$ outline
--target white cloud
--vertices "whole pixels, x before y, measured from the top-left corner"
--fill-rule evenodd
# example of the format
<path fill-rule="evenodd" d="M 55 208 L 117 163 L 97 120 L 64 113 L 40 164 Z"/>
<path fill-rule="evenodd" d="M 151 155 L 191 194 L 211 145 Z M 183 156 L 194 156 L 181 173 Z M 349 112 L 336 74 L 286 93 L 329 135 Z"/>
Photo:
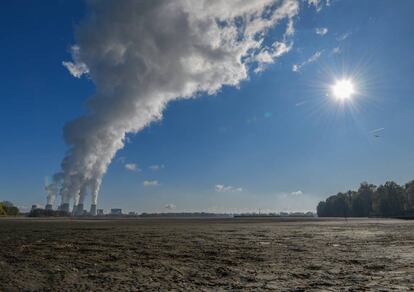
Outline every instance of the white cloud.
<path fill-rule="evenodd" d="M 292 192 L 291 191 L 290 195 L 295 196 L 303 195 L 303 192 L 300 190 Z"/>
<path fill-rule="evenodd" d="M 125 165 L 125 169 L 127 169 L 127 170 L 135 172 L 136 171 L 141 171 L 138 167 L 138 165 L 134 163 L 128 163 L 126 164 Z"/>
<path fill-rule="evenodd" d="M 306 63 L 310 63 L 314 62 L 319 59 L 322 54 L 322 51 L 318 51 L 312 55 L 306 62 Z"/>
<path fill-rule="evenodd" d="M 143 182 L 143 186 L 147 187 L 158 186 L 160 183 L 156 180 L 146 180 Z"/>
<path fill-rule="evenodd" d="M 300 69 L 300 65 L 298 64 L 294 64 L 292 67 L 292 71 L 294 72 L 298 72 Z"/>
<path fill-rule="evenodd" d="M 337 54 L 341 53 L 341 51 L 340 47 L 334 47 L 336 48 L 332 49 L 332 54 Z"/>
<path fill-rule="evenodd" d="M 84 74 L 88 72 L 88 70 L 85 64 L 81 63 L 82 64 L 78 64 L 67 61 L 63 61 L 62 64 L 70 73 L 73 76 L 77 78 L 79 78 Z"/>
<path fill-rule="evenodd" d="M 227 186 L 221 184 L 217 184 L 216 186 L 215 184 L 215 191 L 218 192 L 222 193 L 225 192 L 240 192 L 244 190 L 241 187 Z"/>
<path fill-rule="evenodd" d="M 71 51 L 72 58 L 74 62 L 67 61 L 63 61 L 62 64 L 70 73 L 73 77 L 79 78 L 83 75 L 89 73 L 89 69 L 85 63 L 81 62 L 79 56 L 80 48 L 77 46 L 72 46 Z"/>
<path fill-rule="evenodd" d="M 256 62 L 257 60 L 258 65 L 253 72 L 258 73 L 263 71 L 266 69 L 266 65 L 274 63 L 275 59 L 276 59 L 286 53 L 289 52 L 292 47 L 292 44 L 287 44 L 283 42 L 276 42 L 269 48 L 263 48 L 255 57 Z"/>
<path fill-rule="evenodd" d="M 165 165 L 163 164 L 157 165 L 159 164 L 157 164 L 149 166 L 150 169 L 154 171 L 158 171 L 158 170 L 166 168 L 165 167 Z"/>
<path fill-rule="evenodd" d="M 314 62 L 318 60 L 321 56 L 323 52 L 324 51 L 317 51 L 310 57 L 305 61 L 299 64 L 294 64 L 292 67 L 292 71 L 297 72 L 299 72 L 302 68 L 304 66 Z"/>
<path fill-rule="evenodd" d="M 319 27 L 321 28 L 316 28 L 315 30 L 316 34 L 323 36 L 327 34 L 328 32 L 328 28 L 324 27 Z"/>
<path fill-rule="evenodd" d="M 303 100 L 301 101 L 300 101 L 296 103 L 295 104 L 296 107 L 299 107 L 307 103 L 307 101 Z"/>
<path fill-rule="evenodd" d="M 289 19 L 286 30 L 284 36 L 289 36 L 293 35 L 295 31 L 294 26 L 294 21 L 291 19 Z"/>
<path fill-rule="evenodd" d="M 171 203 L 167 204 L 163 207 L 166 209 L 171 210 L 176 209 L 176 205 L 175 205 Z"/>
<path fill-rule="evenodd" d="M 385 130 L 385 128 L 376 128 L 378 129 L 371 130 L 370 133 L 376 133 L 381 132 Z"/>
<path fill-rule="evenodd" d="M 340 35 L 336 38 L 338 42 L 339 41 L 340 42 L 345 40 L 352 34 L 349 32 L 345 32 L 347 33 L 344 33 Z"/>

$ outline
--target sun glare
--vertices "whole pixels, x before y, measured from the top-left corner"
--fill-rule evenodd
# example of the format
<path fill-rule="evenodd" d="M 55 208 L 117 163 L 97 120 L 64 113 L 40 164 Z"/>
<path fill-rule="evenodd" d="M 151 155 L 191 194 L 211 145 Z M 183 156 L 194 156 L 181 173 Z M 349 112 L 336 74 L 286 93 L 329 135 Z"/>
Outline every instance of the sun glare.
<path fill-rule="evenodd" d="M 334 96 L 339 100 L 343 101 L 349 99 L 351 99 L 355 92 L 355 90 L 354 85 L 352 81 L 348 79 L 341 79 L 343 80 L 338 80 L 332 87 L 332 91 Z"/>

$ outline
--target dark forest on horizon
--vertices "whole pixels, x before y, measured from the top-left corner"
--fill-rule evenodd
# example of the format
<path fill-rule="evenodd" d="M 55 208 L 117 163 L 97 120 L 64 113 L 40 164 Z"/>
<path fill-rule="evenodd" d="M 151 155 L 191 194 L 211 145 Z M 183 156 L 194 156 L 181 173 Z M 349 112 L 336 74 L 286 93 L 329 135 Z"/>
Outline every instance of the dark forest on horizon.
<path fill-rule="evenodd" d="M 361 183 L 357 191 L 350 190 L 346 192 L 339 192 L 338 194 L 328 197 L 325 201 L 321 201 L 317 207 L 317 213 L 319 217 L 414 217 L 414 180 L 402 186 L 392 181 L 387 181 L 385 184 L 377 186 L 365 182 Z"/>

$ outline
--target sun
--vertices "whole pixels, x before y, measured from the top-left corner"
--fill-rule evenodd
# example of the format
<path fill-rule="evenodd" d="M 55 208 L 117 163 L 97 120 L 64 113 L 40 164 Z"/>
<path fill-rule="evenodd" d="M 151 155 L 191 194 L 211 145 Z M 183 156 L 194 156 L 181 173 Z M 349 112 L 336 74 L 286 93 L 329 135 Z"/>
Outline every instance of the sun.
<path fill-rule="evenodd" d="M 335 84 L 332 86 L 332 90 L 333 94 L 338 100 L 343 101 L 351 99 L 352 97 L 355 93 L 355 89 L 354 85 L 352 81 L 348 79 L 343 79 L 341 80 L 337 80 Z"/>

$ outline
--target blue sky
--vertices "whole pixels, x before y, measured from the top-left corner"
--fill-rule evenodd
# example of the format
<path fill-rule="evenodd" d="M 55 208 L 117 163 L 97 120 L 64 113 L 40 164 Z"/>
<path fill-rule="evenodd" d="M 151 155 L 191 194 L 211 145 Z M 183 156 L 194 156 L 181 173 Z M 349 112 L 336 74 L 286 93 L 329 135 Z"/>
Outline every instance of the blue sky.
<path fill-rule="evenodd" d="M 304 4 L 295 23 L 294 45 L 291 51 L 280 58 L 264 72 L 253 74 L 237 88 L 224 87 L 218 94 L 169 103 L 162 119 L 135 135 L 130 135 L 126 147 L 117 154 L 104 178 L 99 203 L 102 208 L 118 207 L 141 212 L 166 211 L 166 204 L 174 205 L 176 211 L 213 211 L 218 212 L 267 210 L 272 211 L 299 210 L 314 210 L 318 201 L 336 192 L 356 188 L 362 180 L 379 184 L 391 179 L 403 184 L 413 178 L 414 142 L 412 126 L 414 122 L 414 54 L 414 27 L 411 13 L 414 7 L 413 1 L 331 1 L 331 5 L 318 11 Z M 41 7 L 38 1 L 8 1 L 0 10 L 0 57 L 2 85 L 0 89 L 0 199 L 11 200 L 21 207 L 44 202 L 43 178 L 56 172 L 66 149 L 62 136 L 64 124 L 84 113 L 84 102 L 94 91 L 94 86 L 88 78 L 74 79 L 62 65 L 62 61 L 70 59 L 70 47 L 74 42 L 74 28 L 86 12 L 83 1 L 43 1 Z M 330 87 L 340 76 L 351 76 L 358 91 L 353 100 L 342 107 L 330 95 Z M 371 130 L 384 128 L 379 138 L 374 137 Z M 127 170 L 125 164 L 135 164 L 135 171 Z"/>

